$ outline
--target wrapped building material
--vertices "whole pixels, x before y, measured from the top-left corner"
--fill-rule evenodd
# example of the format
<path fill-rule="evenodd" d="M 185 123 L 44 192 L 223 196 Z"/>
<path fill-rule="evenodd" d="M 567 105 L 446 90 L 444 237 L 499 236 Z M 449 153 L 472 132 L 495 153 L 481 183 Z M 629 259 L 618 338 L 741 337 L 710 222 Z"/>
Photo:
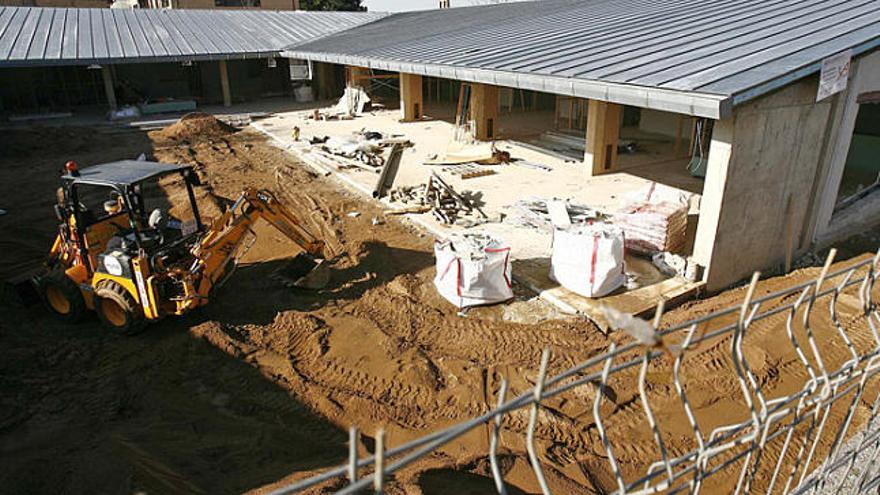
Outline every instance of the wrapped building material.
<path fill-rule="evenodd" d="M 511 282 L 510 248 L 501 241 L 485 235 L 462 235 L 435 242 L 436 272 L 434 283 L 441 295 L 450 302 L 460 308 L 491 304 L 507 301 L 513 297 Z"/>
<path fill-rule="evenodd" d="M 590 224 L 574 226 L 568 229 L 554 231 L 550 273 L 550 278 L 569 290 L 585 297 L 601 297 L 609 294 L 623 285 L 626 280 L 624 254 L 624 233 L 619 227 L 606 223 L 599 222 Z"/>
<path fill-rule="evenodd" d="M 687 230 L 689 206 L 687 197 L 658 190 L 653 184 L 648 189 L 633 196 L 630 202 L 613 216 L 614 223 L 622 228 L 626 237 L 626 248 L 638 253 L 649 254 L 664 252 L 680 253 L 684 248 L 687 238 Z"/>

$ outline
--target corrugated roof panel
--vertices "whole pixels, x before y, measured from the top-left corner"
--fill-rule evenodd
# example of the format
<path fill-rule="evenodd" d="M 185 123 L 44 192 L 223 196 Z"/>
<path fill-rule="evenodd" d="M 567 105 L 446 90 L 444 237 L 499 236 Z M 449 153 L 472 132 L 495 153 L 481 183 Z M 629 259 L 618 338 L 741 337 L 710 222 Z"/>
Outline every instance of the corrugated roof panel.
<path fill-rule="evenodd" d="M 78 21 L 78 12 L 74 10 L 72 11 L 68 11 L 64 19 L 63 36 L 61 43 L 61 58 L 77 58 L 77 48 L 79 32 Z"/>
<path fill-rule="evenodd" d="M 851 48 L 865 49 L 872 39 L 880 37 L 880 0 L 545 0 L 541 1 L 399 14 L 315 41 L 292 46 L 285 52 L 290 56 L 339 63 L 349 63 L 390 70 L 413 70 L 423 74 L 463 75 L 484 82 L 497 78 L 532 87 L 540 84 L 533 78 L 545 78 L 541 85 L 578 96 L 597 94 L 639 99 L 643 93 L 625 90 L 631 86 L 664 93 L 654 100 L 690 113 L 689 106 L 717 105 L 719 114 L 736 95 L 751 94 L 774 81 L 814 73 L 821 58 Z M 700 101 L 687 102 L 686 93 L 698 93 Z"/>
<path fill-rule="evenodd" d="M 8 58 L 15 44 L 19 34 L 21 31 L 28 13 L 27 11 L 13 11 L 11 16 L 9 16 L 7 25 L 0 36 L 0 53 L 6 58 Z"/>
<path fill-rule="evenodd" d="M 859 29 L 866 24 L 880 23 L 880 12 L 875 5 L 859 8 L 854 12 L 832 16 L 819 23 L 813 23 L 733 48 L 713 60 L 714 65 L 701 64 L 702 69 L 696 72 L 690 72 L 696 66 L 688 64 L 655 74 L 643 79 L 649 84 L 655 81 L 662 81 L 663 86 L 678 89 L 688 89 L 702 87 L 772 61 L 785 58 L 828 40 L 833 40 Z"/>
<path fill-rule="evenodd" d="M 91 18 L 87 10 L 81 10 L 77 12 L 77 17 L 78 35 L 76 53 L 78 58 L 93 58 L 92 39 Z"/>
<path fill-rule="evenodd" d="M 62 51 L 62 44 L 64 36 L 64 30 L 66 15 L 66 9 L 51 9 L 53 19 L 49 31 L 46 47 L 43 53 L 43 58 L 54 59 L 60 59 Z M 35 58 L 36 61 L 41 58 Z"/>
<path fill-rule="evenodd" d="M 149 9 L 147 16 L 153 24 L 167 52 L 174 55 L 181 55 L 194 53 L 192 49 L 183 35 L 173 24 L 167 16 L 163 16 L 161 10 Z"/>
<path fill-rule="evenodd" d="M 163 10 L 162 13 L 166 21 L 169 25 L 174 26 L 181 35 L 181 39 L 191 48 L 193 54 L 200 53 L 218 53 L 217 49 L 211 45 L 207 39 L 203 40 L 197 35 L 192 30 L 190 23 L 186 22 L 181 16 L 169 16 L 165 15 L 166 11 Z"/>
<path fill-rule="evenodd" d="M 183 10 L 42 8 L 36 7 L 0 7 L 0 66 L 153 62 L 165 60 L 218 59 L 233 57 L 258 56 L 279 52 L 286 46 L 311 40 L 383 18 L 388 14 L 340 12 Z"/>
<path fill-rule="evenodd" d="M 9 59 L 21 59 L 26 58 L 31 42 L 36 32 L 41 12 L 30 12 L 22 25 L 22 28 L 9 54 Z"/>
<path fill-rule="evenodd" d="M 134 36 L 127 20 L 126 17 L 117 11 L 111 10 L 111 15 L 116 31 L 119 36 L 121 55 L 124 58 L 134 59 L 138 57 L 138 52 Z"/>
<path fill-rule="evenodd" d="M 36 28 L 27 53 L 27 58 L 41 58 L 45 55 L 46 48 L 53 23 L 55 13 L 53 9 L 48 9 L 42 12 L 39 23 Z"/>
<path fill-rule="evenodd" d="M 155 56 L 168 56 L 169 54 L 165 47 L 148 15 L 141 15 L 137 17 L 138 23 L 145 36 L 147 43 Z"/>
<path fill-rule="evenodd" d="M 109 59 L 120 58 L 124 56 L 123 43 L 121 34 L 112 10 L 107 9 L 105 10 L 101 10 L 102 14 L 101 16 L 104 27 L 104 34 L 107 44 L 107 51 Z"/>
<path fill-rule="evenodd" d="M 105 58 L 109 56 L 106 34 L 104 30 L 104 22 L 101 14 L 102 10 L 93 10 L 89 12 L 92 28 L 92 56 L 96 58 Z"/>
<path fill-rule="evenodd" d="M 723 51 L 740 43 L 739 38 L 772 27 L 782 27 L 786 28 L 796 25 L 800 16 L 824 15 L 825 9 L 839 0 L 811 0 L 809 8 L 802 12 L 785 12 L 785 5 L 789 0 L 774 2 L 774 8 L 737 16 L 724 22 L 699 31 L 691 29 L 676 39 L 666 39 L 626 53 L 613 55 L 599 62 L 590 63 L 580 66 L 581 71 L 574 76 L 595 77 L 614 76 L 623 79 L 632 78 L 684 62 L 700 54 L 708 55 Z M 626 67 L 619 66 L 621 62 L 626 62 Z"/>

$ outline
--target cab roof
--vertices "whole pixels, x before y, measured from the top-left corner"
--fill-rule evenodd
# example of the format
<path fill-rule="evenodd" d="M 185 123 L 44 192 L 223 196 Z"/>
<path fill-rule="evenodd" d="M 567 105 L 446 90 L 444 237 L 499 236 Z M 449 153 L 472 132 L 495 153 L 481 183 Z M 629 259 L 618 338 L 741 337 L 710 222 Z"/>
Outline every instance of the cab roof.
<path fill-rule="evenodd" d="M 188 166 L 147 161 L 131 160 L 123 160 L 85 167 L 79 170 L 79 174 L 75 176 L 68 172 L 62 176 L 62 180 L 78 183 L 120 187 L 128 186 L 156 177 L 175 172 L 179 172 L 192 168 Z"/>

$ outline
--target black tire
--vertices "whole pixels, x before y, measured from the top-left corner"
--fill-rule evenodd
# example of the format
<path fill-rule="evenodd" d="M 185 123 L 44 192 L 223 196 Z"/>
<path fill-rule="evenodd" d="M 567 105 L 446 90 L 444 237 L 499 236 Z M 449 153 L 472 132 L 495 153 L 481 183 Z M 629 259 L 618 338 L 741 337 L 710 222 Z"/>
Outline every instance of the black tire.
<path fill-rule="evenodd" d="M 40 280 L 40 294 L 50 311 L 65 323 L 76 323 L 81 322 L 87 311 L 85 301 L 81 291 L 75 282 L 71 279 L 61 270 L 54 270 Z"/>
<path fill-rule="evenodd" d="M 142 330 L 146 322 L 142 308 L 128 291 L 117 282 L 110 280 L 101 281 L 95 291 L 95 309 L 103 325 L 114 333 L 122 335 L 132 335 Z"/>

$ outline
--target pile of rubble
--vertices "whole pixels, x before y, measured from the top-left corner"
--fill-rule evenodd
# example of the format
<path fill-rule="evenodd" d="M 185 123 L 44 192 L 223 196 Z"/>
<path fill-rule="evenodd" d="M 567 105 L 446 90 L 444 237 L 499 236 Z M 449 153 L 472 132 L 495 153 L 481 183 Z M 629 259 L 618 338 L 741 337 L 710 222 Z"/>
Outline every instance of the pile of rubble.
<path fill-rule="evenodd" d="M 539 197 L 529 197 L 518 201 L 506 207 L 509 213 L 504 222 L 520 227 L 530 228 L 550 234 L 554 228 L 554 223 L 551 218 L 549 204 L 557 200 L 551 200 Z M 580 224 L 605 218 L 604 214 L 598 210 L 586 205 L 564 200 L 564 205 L 567 212 L 570 224 Z"/>
<path fill-rule="evenodd" d="M 432 212 L 433 216 L 440 222 L 447 225 L 474 226 L 485 222 L 489 219 L 472 198 L 468 192 L 460 194 L 435 173 L 432 173 L 427 183 L 414 186 L 399 187 L 391 190 L 389 194 L 390 202 L 403 203 L 404 207 L 391 210 L 387 213 L 395 214 Z"/>

